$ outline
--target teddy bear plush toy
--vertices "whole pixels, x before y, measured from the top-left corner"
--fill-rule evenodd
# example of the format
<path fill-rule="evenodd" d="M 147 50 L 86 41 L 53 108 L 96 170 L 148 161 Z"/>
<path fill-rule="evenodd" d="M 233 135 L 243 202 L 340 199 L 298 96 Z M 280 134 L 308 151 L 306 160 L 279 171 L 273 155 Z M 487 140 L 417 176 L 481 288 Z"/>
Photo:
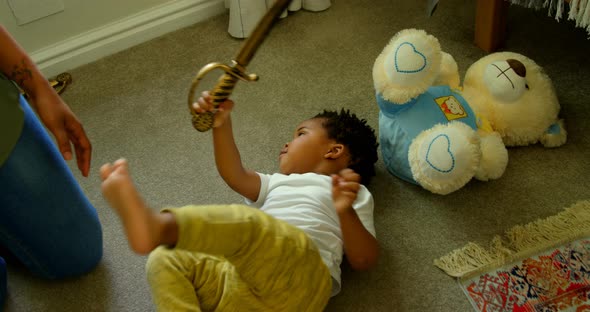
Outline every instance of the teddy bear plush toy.
<path fill-rule="evenodd" d="M 506 146 L 523 146 L 540 142 L 546 147 L 556 147 L 565 143 L 567 137 L 563 120 L 558 119 L 559 103 L 551 81 L 540 66 L 530 59 L 517 53 L 505 52 L 492 53 L 478 60 L 468 68 L 461 87 L 457 64 L 451 55 L 442 51 L 437 39 L 423 30 L 405 29 L 396 34 L 377 58 L 373 67 L 373 78 L 377 102 L 380 110 L 379 123 L 379 133 L 382 158 L 389 172 L 400 178 L 438 194 L 448 194 L 461 188 L 473 178 L 483 181 L 500 178 L 507 167 L 508 157 Z"/>

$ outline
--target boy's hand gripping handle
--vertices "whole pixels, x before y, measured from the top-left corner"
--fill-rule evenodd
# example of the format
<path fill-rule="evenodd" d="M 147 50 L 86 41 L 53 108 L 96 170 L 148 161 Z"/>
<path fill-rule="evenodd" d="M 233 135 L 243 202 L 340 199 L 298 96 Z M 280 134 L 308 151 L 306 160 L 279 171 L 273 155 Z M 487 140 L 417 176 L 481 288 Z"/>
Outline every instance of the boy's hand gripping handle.
<path fill-rule="evenodd" d="M 205 132 L 212 128 L 214 119 L 215 112 L 207 112 L 202 114 L 198 114 L 193 111 L 192 106 L 194 102 L 194 96 L 199 83 L 207 73 L 214 69 L 219 68 L 226 72 L 219 79 L 217 83 L 210 93 L 212 98 L 212 102 L 215 109 L 219 108 L 219 105 L 229 98 L 238 80 L 251 81 L 256 81 L 259 77 L 254 74 L 247 75 L 243 72 L 243 68 L 234 61 L 234 65 L 231 67 L 227 65 L 218 63 L 211 63 L 202 68 L 192 82 L 189 94 L 188 103 L 189 109 L 192 115 L 192 123 L 194 128 L 200 132 Z"/>
<path fill-rule="evenodd" d="M 246 75 L 244 70 L 278 18 L 285 11 L 292 0 L 275 0 L 273 5 L 267 11 L 245 42 L 233 62 L 233 67 L 218 63 L 211 63 L 202 68 L 193 80 L 189 93 L 188 103 L 192 118 L 193 126 L 199 131 L 203 132 L 208 130 L 212 127 L 214 119 L 214 112 L 209 112 L 202 114 L 195 113 L 192 109 L 192 105 L 194 102 L 194 94 L 198 84 L 205 74 L 216 68 L 222 69 L 226 73 L 218 80 L 217 84 L 211 92 L 214 108 L 216 108 L 230 96 L 233 89 L 238 80 L 254 81 L 259 78 L 254 74 Z"/>

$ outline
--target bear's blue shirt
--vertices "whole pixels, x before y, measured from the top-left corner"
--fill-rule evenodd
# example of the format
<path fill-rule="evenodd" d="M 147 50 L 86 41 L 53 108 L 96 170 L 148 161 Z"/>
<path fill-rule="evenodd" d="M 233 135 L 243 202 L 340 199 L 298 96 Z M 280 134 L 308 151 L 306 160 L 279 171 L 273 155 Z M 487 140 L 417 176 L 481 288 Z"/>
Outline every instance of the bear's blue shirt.
<path fill-rule="evenodd" d="M 384 162 L 391 173 L 406 181 L 416 184 L 411 171 L 408 158 L 409 147 L 414 139 L 423 131 L 431 128 L 437 124 L 446 124 L 452 121 L 461 121 L 477 131 L 476 116 L 468 104 L 459 93 L 447 86 L 435 86 L 430 88 L 424 93 L 404 104 L 394 104 L 383 98 L 378 92 L 376 96 L 380 110 L 379 121 L 380 145 Z M 458 117 L 451 114 L 445 114 L 437 101 L 441 102 L 448 97 L 454 98 L 462 107 L 463 113 Z"/>

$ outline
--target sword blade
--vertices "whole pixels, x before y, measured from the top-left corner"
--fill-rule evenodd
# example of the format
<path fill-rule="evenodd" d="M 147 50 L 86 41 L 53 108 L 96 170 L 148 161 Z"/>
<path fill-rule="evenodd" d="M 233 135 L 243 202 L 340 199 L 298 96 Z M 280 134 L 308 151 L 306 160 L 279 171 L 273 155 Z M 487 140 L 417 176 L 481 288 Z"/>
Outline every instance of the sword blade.
<path fill-rule="evenodd" d="M 257 24 L 250 36 L 245 41 L 236 57 L 235 62 L 243 67 L 246 67 L 259 47 L 267 36 L 269 32 L 282 13 L 286 10 L 291 1 L 292 0 L 277 0 L 265 14 Z"/>

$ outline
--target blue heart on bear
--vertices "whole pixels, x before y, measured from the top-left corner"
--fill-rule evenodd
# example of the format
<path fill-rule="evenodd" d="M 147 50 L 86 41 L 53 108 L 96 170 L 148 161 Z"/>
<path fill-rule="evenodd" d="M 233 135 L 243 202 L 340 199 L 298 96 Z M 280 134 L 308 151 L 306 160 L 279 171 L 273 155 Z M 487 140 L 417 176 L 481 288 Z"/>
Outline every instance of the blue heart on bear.
<path fill-rule="evenodd" d="M 451 145 L 450 138 L 445 134 L 438 134 L 430 143 L 426 155 L 426 161 L 431 167 L 437 171 L 445 173 L 449 173 L 454 169 L 455 165 L 455 157 L 451 150 Z"/>
<path fill-rule="evenodd" d="M 412 43 L 408 42 L 404 42 L 397 47 L 395 54 L 395 63 L 396 71 L 402 73 L 416 73 L 422 71 L 426 67 L 427 61 L 425 55 L 418 51 Z M 413 67 L 408 68 L 400 68 L 400 62 L 398 62 L 398 54 L 403 47 L 405 47 L 405 50 L 411 48 L 411 51 L 404 51 L 403 60 L 402 66 L 406 67 L 411 66 Z"/>

